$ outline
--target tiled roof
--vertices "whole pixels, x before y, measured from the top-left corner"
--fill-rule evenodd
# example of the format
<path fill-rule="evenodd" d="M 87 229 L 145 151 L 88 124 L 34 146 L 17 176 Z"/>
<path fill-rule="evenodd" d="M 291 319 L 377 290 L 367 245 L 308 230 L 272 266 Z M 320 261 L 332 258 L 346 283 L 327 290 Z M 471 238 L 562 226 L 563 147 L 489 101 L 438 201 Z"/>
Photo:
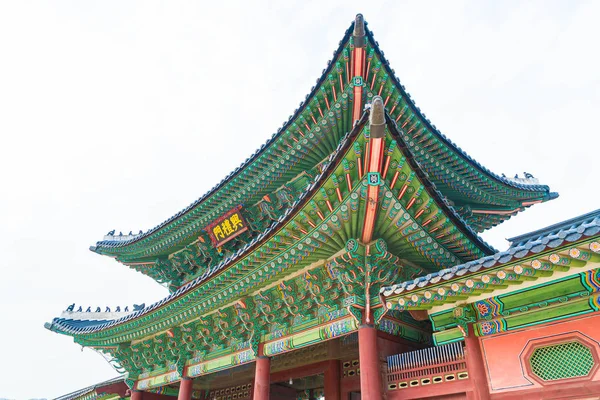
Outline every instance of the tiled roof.
<path fill-rule="evenodd" d="M 83 324 L 79 321 L 61 318 L 56 318 L 50 323 L 46 324 L 47 329 L 63 332 L 69 334 L 83 334 L 95 332 L 138 318 L 142 315 L 149 313 L 195 288 L 247 254 L 265 240 L 287 221 L 314 190 L 319 188 L 323 180 L 327 178 L 330 170 L 334 167 L 333 161 L 344 151 L 351 142 L 350 138 L 357 134 L 366 122 L 369 115 L 366 111 L 353 129 L 339 144 L 336 150 L 330 155 L 327 168 L 319 175 L 315 179 L 281 217 L 266 230 L 236 252 L 233 256 L 226 258 L 215 266 L 209 269 L 201 276 L 186 284 L 162 300 L 143 309 L 117 319 L 102 321 L 85 321 L 89 324 Z M 412 167 L 430 194 L 443 209 L 448 217 L 452 219 L 457 227 L 484 252 L 494 252 L 493 248 L 479 237 L 469 226 L 436 188 L 414 158 L 409 148 L 405 144 L 394 121 L 387 117 L 388 128 L 397 141 Z"/>
<path fill-rule="evenodd" d="M 412 151 L 406 143 L 399 130 L 395 121 L 386 113 L 387 124 L 389 129 L 399 146 L 402 146 L 403 152 L 411 166 L 430 194 L 444 210 L 449 218 L 453 220 L 454 225 L 485 253 L 489 254 L 495 252 L 494 248 L 479 236 L 448 201 L 446 197 L 438 190 L 425 171 L 421 168 Z"/>
<path fill-rule="evenodd" d="M 511 246 L 520 246 L 532 241 L 534 241 L 550 234 L 555 234 L 561 231 L 567 230 L 571 228 L 576 227 L 582 224 L 591 222 L 600 217 L 600 210 L 596 210 L 577 217 L 566 220 L 541 229 L 507 239 L 511 244 Z"/>
<path fill-rule="evenodd" d="M 433 132 L 447 145 L 458 153 L 462 157 L 471 164 L 485 174 L 502 183 L 517 189 L 531 191 L 544 191 L 549 192 L 549 187 L 545 185 L 521 183 L 509 178 L 503 177 L 496 174 L 485 167 L 466 153 L 465 151 L 440 132 L 417 106 L 396 75 L 389 62 L 384 56 L 384 52 L 380 50 L 378 42 L 374 38 L 374 34 L 367 28 L 366 30 L 367 36 L 374 45 L 373 47 L 384 66 L 394 80 L 401 92 L 404 98 L 411 104 L 413 108 L 427 125 L 429 129 Z M 558 197 L 558 193 L 549 193 L 551 199 Z M 364 23 L 368 26 L 367 22 Z"/>
<path fill-rule="evenodd" d="M 121 377 L 116 377 L 103 382 L 98 383 L 88 387 L 81 389 L 59 397 L 53 400 L 71 400 L 87 394 L 92 392 L 98 388 L 99 388 L 124 381 L 124 376 L 119 376 Z"/>
<path fill-rule="evenodd" d="M 416 289 L 420 289 L 432 284 L 450 280 L 455 278 L 498 266 L 529 255 L 542 252 L 548 249 L 558 247 L 566 243 L 575 242 L 585 238 L 600 234 L 600 210 L 595 211 L 518 237 L 516 239 L 522 238 L 512 245 L 505 251 L 501 252 L 430 274 L 415 279 L 390 286 L 384 287 L 380 290 L 381 295 L 388 296 L 398 294 Z"/>
<path fill-rule="evenodd" d="M 216 265 L 210 268 L 202 275 L 187 283 L 171 294 L 158 302 L 120 318 L 104 321 L 88 321 L 93 322 L 86 326 L 82 326 L 81 321 L 61 318 L 56 318 L 50 323 L 46 323 L 45 327 L 50 330 L 63 332 L 69 334 L 84 334 L 99 331 L 130 320 L 135 319 L 156 309 L 177 298 L 183 294 L 192 290 L 210 278 L 250 252 L 277 231 L 279 227 L 286 223 L 293 213 L 314 191 L 319 188 L 322 181 L 328 176 L 328 172 L 334 167 L 332 161 L 348 146 L 350 136 L 360 131 L 368 118 L 368 113 L 364 113 L 361 119 L 339 144 L 337 148 L 329 157 L 327 166 L 322 173 L 316 176 L 314 180 L 278 220 L 263 232 L 237 251 L 231 256 L 226 258 Z"/>
<path fill-rule="evenodd" d="M 299 107 L 277 131 L 258 149 L 237 168 L 206 193 L 187 207 L 160 224 L 139 235 L 135 235 L 129 240 L 106 240 L 98 241 L 96 245 L 91 247 L 92 252 L 98 247 L 113 248 L 123 247 L 145 238 L 198 206 L 206 199 L 217 191 L 251 163 L 284 132 L 288 129 L 290 124 L 297 118 L 316 93 L 317 88 L 327 80 L 328 71 L 335 66 L 330 60 L 327 68 L 323 70 L 321 76 L 306 97 L 305 101 L 300 103 Z M 545 185 L 521 183 L 498 175 L 489 170 L 471 157 L 436 128 L 415 103 L 398 78 L 375 40 L 372 32 L 367 28 L 367 36 L 372 43 L 375 51 L 399 88 L 404 97 L 409 101 L 413 108 L 427 124 L 429 129 L 433 132 L 447 145 L 483 173 L 504 184 L 517 189 L 529 191 L 542 191 L 549 192 L 549 187 Z M 353 22 L 345 34 L 333 56 L 333 61 L 340 55 L 354 27 Z M 549 193 L 549 200 L 558 197 L 558 193 Z"/>

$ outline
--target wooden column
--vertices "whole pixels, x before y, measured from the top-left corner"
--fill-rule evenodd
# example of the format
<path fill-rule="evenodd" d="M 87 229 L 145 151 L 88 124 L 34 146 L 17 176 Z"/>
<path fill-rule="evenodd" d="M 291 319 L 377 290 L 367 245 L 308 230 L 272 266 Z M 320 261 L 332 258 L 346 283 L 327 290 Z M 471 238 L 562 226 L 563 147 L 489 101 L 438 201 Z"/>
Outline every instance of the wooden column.
<path fill-rule="evenodd" d="M 379 358 L 379 351 L 377 343 L 377 331 L 375 327 L 371 325 L 360 325 L 358 332 L 359 352 L 360 374 L 361 400 L 379 400 L 383 399 L 381 372 Z"/>
<path fill-rule="evenodd" d="M 254 393 L 253 400 L 269 400 L 270 392 L 270 358 L 265 356 L 258 356 L 256 360 L 255 373 L 254 389 Z"/>
<path fill-rule="evenodd" d="M 324 382 L 325 400 L 341 400 L 340 385 L 340 365 L 339 360 L 330 360 L 324 372 Z"/>
<path fill-rule="evenodd" d="M 133 400 L 143 400 L 143 392 L 138 390 L 131 390 L 131 394 L 130 399 Z"/>
<path fill-rule="evenodd" d="M 469 377 L 473 385 L 473 391 L 467 393 L 467 399 L 472 400 L 490 400 L 488 380 L 485 371 L 485 364 L 478 337 L 474 334 L 473 324 L 468 324 L 468 334 L 465 338 L 465 357 L 466 359 Z"/>
<path fill-rule="evenodd" d="M 178 396 L 178 400 L 191 400 L 192 398 L 193 382 L 192 378 L 185 377 L 181 379 Z"/>

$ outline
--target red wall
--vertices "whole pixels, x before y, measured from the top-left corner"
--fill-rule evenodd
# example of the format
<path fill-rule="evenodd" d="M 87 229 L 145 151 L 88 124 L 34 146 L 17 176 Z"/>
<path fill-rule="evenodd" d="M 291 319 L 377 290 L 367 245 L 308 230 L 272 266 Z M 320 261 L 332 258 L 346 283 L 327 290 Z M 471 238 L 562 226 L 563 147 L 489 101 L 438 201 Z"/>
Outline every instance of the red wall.
<path fill-rule="evenodd" d="M 567 320 L 481 338 L 480 343 L 484 359 L 486 373 L 493 399 L 521 398 L 525 395 L 532 396 L 526 398 L 567 398 L 571 395 L 584 395 L 600 392 L 600 369 L 596 369 L 589 378 L 552 383 L 542 383 L 536 380 L 529 370 L 527 358 L 536 346 L 574 340 L 583 341 L 585 345 L 595 350 L 596 354 L 600 354 L 600 315 L 593 315 L 574 318 Z M 554 397 L 550 392 L 554 392 L 559 397 Z"/>

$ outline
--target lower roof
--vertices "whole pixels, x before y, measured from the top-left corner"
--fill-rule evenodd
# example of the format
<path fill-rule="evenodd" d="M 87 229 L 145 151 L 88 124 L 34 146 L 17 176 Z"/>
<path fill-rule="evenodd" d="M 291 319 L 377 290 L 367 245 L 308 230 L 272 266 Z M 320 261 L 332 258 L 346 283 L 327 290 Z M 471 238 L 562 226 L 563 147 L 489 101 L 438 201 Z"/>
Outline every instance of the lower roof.
<path fill-rule="evenodd" d="M 120 376 L 92 385 L 87 387 L 64 395 L 56 398 L 53 400 L 73 400 L 90 393 L 97 389 L 105 387 L 111 385 L 124 382 L 125 379 L 124 376 Z"/>
<path fill-rule="evenodd" d="M 466 278 L 477 273 L 529 256 L 533 253 L 540 253 L 550 249 L 596 236 L 600 236 L 600 209 L 516 237 L 511 239 L 511 245 L 507 250 L 488 256 L 420 277 L 412 280 L 381 288 L 380 293 L 385 297 L 393 296 L 425 288 L 425 287 L 458 278 Z"/>

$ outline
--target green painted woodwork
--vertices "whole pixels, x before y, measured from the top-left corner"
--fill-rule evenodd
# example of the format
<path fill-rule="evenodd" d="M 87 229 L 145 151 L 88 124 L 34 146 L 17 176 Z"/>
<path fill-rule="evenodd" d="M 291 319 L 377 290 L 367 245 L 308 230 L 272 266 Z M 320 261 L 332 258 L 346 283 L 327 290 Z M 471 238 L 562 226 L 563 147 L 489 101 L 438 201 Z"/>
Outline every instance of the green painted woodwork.
<path fill-rule="evenodd" d="M 505 308 L 508 312 L 517 311 L 521 308 L 533 303 L 539 303 L 546 302 L 556 298 L 565 298 L 577 296 L 583 293 L 587 293 L 587 288 L 582 284 L 581 277 L 579 274 L 568 277 L 539 286 L 534 289 L 518 290 L 508 295 L 502 297 L 502 302 Z M 544 287 L 548 290 L 543 290 Z"/>
<path fill-rule="evenodd" d="M 433 341 L 436 346 L 464 340 L 464 336 L 462 330 L 458 328 L 451 328 L 453 329 L 448 329 L 433 333 Z"/>
<path fill-rule="evenodd" d="M 536 348 L 533 352 L 529 360 L 532 372 L 544 381 L 552 381 L 587 376 L 591 371 L 595 363 L 591 350 L 586 346 L 576 341 L 569 342 Z"/>
<path fill-rule="evenodd" d="M 204 360 L 202 373 L 231 365 L 232 353 L 248 347 L 249 340 L 252 347 L 271 338 L 322 324 L 324 320 L 350 314 L 359 321 L 363 312 L 351 304 L 365 304 L 368 298 L 371 307 L 381 306 L 377 295 L 380 285 L 413 278 L 423 272 L 417 265 L 428 266 L 431 270 L 464 260 L 480 257 L 482 253 L 453 223 L 423 187 L 425 183 L 418 178 L 394 139 L 387 132 L 386 151 L 390 168 L 389 173 L 381 178 L 381 208 L 378 214 L 376 236 L 380 236 L 368 256 L 363 245 L 351 238 L 359 236 L 366 204 L 367 179 L 358 177 L 358 167 L 368 136 L 368 129 L 360 124 L 337 156 L 332 155 L 322 166 L 314 184 L 318 187 L 283 227 L 261 242 L 252 252 L 192 292 L 185 294 L 158 310 L 124 324 L 95 333 L 76 335 L 75 340 L 80 344 L 95 347 L 110 355 L 128 372 L 149 387 L 157 387 L 180 378 L 189 360 Z M 403 328 L 403 336 L 423 342 L 422 332 Z M 327 339 L 320 334 L 318 338 L 310 335 L 297 345 L 308 344 Z M 273 286 L 274 282 L 312 265 L 309 270 Z M 443 244 L 427 230 L 434 229 L 450 240 Z M 373 318 L 379 323 L 385 308 L 374 308 Z M 215 367 L 206 362 L 216 357 L 222 360 Z M 402 259 L 388 252 L 390 246 Z M 167 372 L 161 365 L 169 365 Z M 233 302 L 234 306 L 222 307 Z"/>
<path fill-rule="evenodd" d="M 232 353 L 205 361 L 195 363 L 196 360 L 190 360 L 187 376 L 194 377 L 215 372 L 226 369 L 249 362 L 254 361 L 256 354 L 252 349 L 247 349 L 240 352 Z"/>
<path fill-rule="evenodd" d="M 447 199 L 479 231 L 501 222 L 506 216 L 473 214 L 472 210 L 510 210 L 522 208 L 525 201 L 547 200 L 547 192 L 520 190 L 498 180 L 453 149 L 430 126 L 391 76 L 373 43 L 367 42 L 367 74 L 364 78 L 348 76 L 352 43 L 347 33 L 333 61 L 311 95 L 279 133 L 249 161 L 199 203 L 160 226 L 150 234 L 121 246 L 101 243 L 92 250 L 110 256 L 168 286 L 172 291 L 183 288 L 164 304 L 127 321 L 90 332 L 67 333 L 78 343 L 101 351 L 143 389 L 163 387 L 185 375 L 197 376 L 249 362 L 257 355 L 260 342 L 270 356 L 353 332 L 364 318 L 386 332 L 415 342 L 428 343 L 432 340 L 427 326 L 408 318 L 401 307 L 384 307 L 379 296 L 379 287 L 482 257 L 491 251 L 446 204 Z M 369 140 L 368 110 L 355 125 L 352 120 L 354 86 L 362 86 L 366 104 L 378 93 L 385 99 L 389 119 L 384 138 L 384 169 L 379 173 L 366 173 Z M 215 250 L 203 229 L 222 214 L 239 205 L 251 229 Z M 475 309 L 466 307 L 460 316 L 452 312 L 432 318 L 440 344 L 460 339 L 455 332 L 475 315 Z M 379 187 L 379 197 L 372 243 L 359 243 L 367 208 L 369 185 Z M 459 300 L 476 291 L 489 288 L 478 283 L 451 300 Z M 183 285 L 207 274 L 211 277 L 189 291 Z M 500 284 L 500 276 L 489 284 Z M 508 280 L 518 277 L 511 271 Z M 414 309 L 421 307 L 418 299 Z"/>
<path fill-rule="evenodd" d="M 346 84 L 342 90 L 339 86 L 339 76 L 344 74 L 345 68 L 334 68 L 336 63 L 347 64 L 340 50 L 348 47 L 348 42 L 344 41 L 337 52 L 338 58 L 332 62 L 324 75 L 327 76 L 303 105 L 301 109 L 296 111 L 294 118 L 285 124 L 285 129 L 281 130 L 255 158 L 196 206 L 176 218 L 161 225 L 152 234 L 125 246 L 117 247 L 98 246 L 94 250 L 102 254 L 125 257 L 130 261 L 171 254 L 196 240 L 205 226 L 224 212 L 238 204 L 255 204 L 265 195 L 270 193 L 303 171 L 312 169 L 330 154 L 337 146 L 344 134 L 352 128 L 351 113 L 349 109 L 351 86 Z M 342 81 L 347 82 L 348 78 L 343 76 Z"/>
<path fill-rule="evenodd" d="M 264 344 L 264 355 L 271 356 L 303 347 L 350 333 L 358 329 L 358 323 L 353 317 L 348 317 L 320 327 L 313 328 L 292 336 L 273 340 Z"/>
<path fill-rule="evenodd" d="M 377 222 L 382 234 L 403 257 L 399 258 L 389 251 L 386 241 L 380 238 L 371 244 L 368 255 L 365 246 L 352 238 L 359 236 L 365 209 L 367 180 L 359 178 L 357 165 L 369 131 L 360 124 L 337 156 L 332 156 L 323 168 L 323 173 L 316 183 L 318 187 L 283 227 L 264 240 L 251 253 L 193 291 L 182 295 L 162 308 L 126 323 L 94 333 L 74 336 L 78 343 L 98 348 L 111 355 L 134 377 L 149 372 L 175 377 L 161 370 L 160 365 L 170 364 L 181 375 L 184 366 L 192 359 L 204 360 L 248 347 L 248 340 L 252 346 L 295 331 L 321 325 L 332 319 L 350 315 L 358 321 L 362 316 L 362 310 L 352 305 L 370 305 L 375 322 L 381 321 L 385 309 L 381 307 L 378 292 L 381 285 L 412 278 L 423 272 L 414 262 L 434 268 L 462 259 L 479 257 L 481 253 L 453 224 L 415 175 L 401 150 L 388 132 L 386 147 L 390 165 L 398 175 L 394 189 L 390 189 L 393 173 L 389 173 L 380 183 L 383 192 L 381 208 Z M 448 250 L 449 245 L 441 243 L 421 226 L 427 220 L 435 221 L 435 226 L 451 238 L 454 250 Z M 411 340 L 424 341 L 424 332 L 406 327 L 401 334 Z M 401 190 L 405 195 L 399 201 Z"/>
<path fill-rule="evenodd" d="M 441 312 L 430 314 L 429 316 L 430 322 L 431 320 L 433 330 L 436 331 L 443 330 L 457 326 L 457 322 L 454 316 L 453 309 L 449 309 Z"/>
<path fill-rule="evenodd" d="M 96 398 L 98 400 L 119 400 L 122 398 L 117 394 L 104 394 Z"/>
<path fill-rule="evenodd" d="M 393 293 L 386 298 L 386 307 L 401 310 L 430 310 L 437 307 L 462 301 L 491 292 L 508 288 L 513 285 L 518 285 L 522 283 L 552 276 L 556 272 L 563 272 L 586 266 L 590 262 L 580 258 L 585 251 L 596 243 L 593 238 L 576 243 L 572 243 L 562 248 L 554 249 L 550 248 L 540 253 L 521 258 L 515 258 L 505 264 L 499 264 L 495 267 L 482 269 L 477 274 L 455 275 L 452 279 L 444 280 L 438 278 L 437 282 L 422 288 L 404 291 L 398 294 Z M 559 288 L 551 287 L 559 292 L 549 292 L 545 295 L 535 292 L 521 291 L 517 289 L 509 294 L 507 299 L 516 309 L 536 298 L 540 301 L 550 297 L 562 297 L 576 295 L 580 292 L 596 288 L 597 284 L 594 277 L 590 282 L 582 281 L 585 277 L 580 277 L 573 280 L 569 278 L 569 282 Z M 559 257 L 560 252 L 568 253 Z"/>
<path fill-rule="evenodd" d="M 459 306 L 435 313 L 430 314 L 433 330 L 439 332 L 434 334 L 434 339 L 437 343 L 439 336 L 446 337 L 448 331 L 456 329 L 460 325 L 466 333 L 465 324 L 461 319 L 459 310 L 463 310 L 470 315 L 467 322 L 476 322 L 475 329 L 477 335 L 482 336 L 513 330 L 598 311 L 598 298 L 600 291 L 600 269 L 596 268 L 570 276 L 520 290 L 515 290 L 508 293 L 473 302 L 466 301 Z"/>
<path fill-rule="evenodd" d="M 406 318 L 407 313 L 393 315 L 393 312 L 392 315 L 386 315 L 379 323 L 378 329 L 391 335 L 399 337 L 415 342 L 425 344 L 431 344 L 431 333 L 426 324 L 411 320 Z"/>
<path fill-rule="evenodd" d="M 164 374 L 159 375 L 148 378 L 138 380 L 136 385 L 136 389 L 141 390 L 145 390 L 163 386 L 180 380 L 182 375 L 176 371 L 171 371 L 171 372 Z"/>
<path fill-rule="evenodd" d="M 587 298 L 578 298 L 569 302 L 561 303 L 558 299 L 555 305 L 531 310 L 523 311 L 519 313 L 510 315 L 505 318 L 506 324 L 506 329 L 510 330 L 552 321 L 587 313 L 592 312 Z"/>
<path fill-rule="evenodd" d="M 460 214 L 479 232 L 501 222 L 534 202 L 550 199 L 548 190 L 521 190 L 497 179 L 458 152 L 438 134 L 397 83 L 387 65 L 380 57 L 380 52 L 376 45 L 367 39 L 367 72 L 365 77 L 352 77 L 345 74 L 352 69 L 348 55 L 352 48 L 352 38 L 348 33 L 342 41 L 334 59 L 307 100 L 278 134 L 248 163 L 197 205 L 158 227 L 150 234 L 123 246 L 109 246 L 101 243 L 93 249 L 102 254 L 114 256 L 120 261 L 175 289 L 232 254 L 250 240 L 254 235 L 247 235 L 219 252 L 197 241 L 205 236 L 202 229 L 225 211 L 239 204 L 256 208 L 262 197 L 271 194 L 302 172 L 313 170 L 329 156 L 352 126 L 353 85 L 363 86 L 367 103 L 376 94 L 382 94 L 391 117 L 403 131 L 403 138 L 411 152 L 439 190 L 453 203 Z M 285 211 L 286 207 L 269 214 L 269 220 L 273 221 Z M 476 214 L 473 210 L 480 212 L 509 211 L 508 215 Z M 264 230 L 265 226 L 259 223 L 253 231 L 255 236 Z M 307 186 L 293 188 L 298 192 Z M 177 253 L 186 248 L 185 254 Z"/>
<path fill-rule="evenodd" d="M 356 165 L 359 155 L 355 146 L 345 152 L 343 159 L 339 156 L 336 169 L 329 168 L 331 173 L 328 178 L 319 182 L 321 189 L 314 194 L 285 226 L 265 240 L 250 254 L 194 291 L 150 314 L 129 323 L 94 334 L 81 336 L 88 338 L 99 337 L 103 342 L 112 337 L 111 343 L 135 339 L 169 327 L 160 316 L 177 317 L 187 320 L 192 315 L 203 314 L 225 303 L 272 282 L 284 272 L 290 274 L 302 267 L 334 255 L 353 237 L 359 236 L 365 207 L 366 195 L 366 183 L 358 178 Z M 402 153 L 396 148 L 392 148 L 390 166 L 398 165 L 400 174 L 393 195 L 389 194 L 392 190 L 385 186 L 386 191 L 382 197 L 382 211 L 377 218 L 383 237 L 389 240 L 397 251 L 403 255 L 403 259 L 418 261 L 433 270 L 442 266 L 445 259 L 450 263 L 463 259 L 456 256 L 472 259 L 482 255 L 440 210 L 411 171 L 406 162 L 402 162 Z M 447 250 L 447 246 L 430 236 L 418 225 L 427 219 L 436 220 L 431 229 L 437 228 L 453 240 L 454 252 Z M 348 175 L 354 186 L 351 192 L 346 184 L 338 184 L 342 180 L 334 177 Z M 354 143 L 364 148 L 365 135 L 358 134 Z M 401 278 L 408 278 L 420 272 L 419 268 L 406 264 L 412 273 Z M 395 199 L 405 186 L 405 197 L 399 201 Z M 148 330 L 141 327 L 149 323 L 155 327 Z M 340 189 L 342 201 L 335 195 L 336 189 Z M 410 211 L 405 211 L 409 202 L 414 204 Z M 184 305 L 184 309 L 178 312 L 177 303 Z M 392 179 L 390 173 L 385 180 L 385 185 Z M 331 205 L 333 211 L 329 211 L 327 203 Z M 189 306 L 193 297 L 194 307 Z M 394 143 L 388 136 L 389 144 Z"/>
<path fill-rule="evenodd" d="M 542 201 L 551 199 L 549 193 L 543 190 L 535 191 L 517 189 L 495 178 L 486 171 L 477 166 L 450 146 L 435 133 L 432 125 L 414 105 L 410 97 L 403 95 L 405 89 L 398 86 L 395 80 L 390 77 L 394 74 L 380 58 L 380 50 L 369 40 L 367 46 L 367 71 L 365 84 L 371 91 L 382 96 L 391 116 L 404 131 L 404 139 L 422 167 L 445 196 L 454 203 L 462 214 L 476 230 L 481 231 L 491 228 L 525 207 L 524 203 L 537 200 Z M 511 214 L 503 216 L 490 214 L 473 214 L 472 209 L 481 210 L 494 210 L 498 211 L 515 210 Z"/>

